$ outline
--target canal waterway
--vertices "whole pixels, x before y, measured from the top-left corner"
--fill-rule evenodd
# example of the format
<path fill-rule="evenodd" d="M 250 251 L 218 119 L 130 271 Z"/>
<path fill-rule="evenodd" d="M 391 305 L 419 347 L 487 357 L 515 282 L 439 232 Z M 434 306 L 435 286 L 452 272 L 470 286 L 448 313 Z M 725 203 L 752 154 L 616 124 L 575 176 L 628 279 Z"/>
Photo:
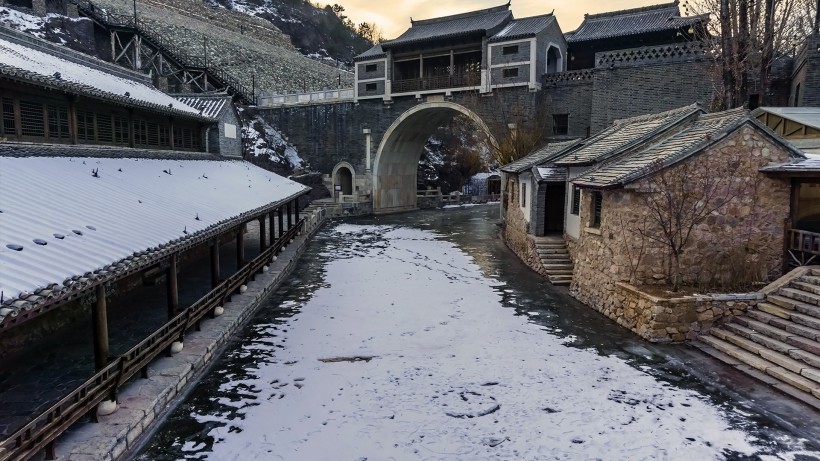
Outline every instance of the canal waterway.
<path fill-rule="evenodd" d="M 524 266 L 498 239 L 498 207 L 490 205 L 421 212 L 332 223 L 324 227 L 309 246 L 297 271 L 265 301 L 258 314 L 242 331 L 134 458 L 138 460 L 386 460 L 707 459 L 818 460 L 819 414 L 770 391 L 686 345 L 663 346 L 646 343 L 581 304 Z"/>

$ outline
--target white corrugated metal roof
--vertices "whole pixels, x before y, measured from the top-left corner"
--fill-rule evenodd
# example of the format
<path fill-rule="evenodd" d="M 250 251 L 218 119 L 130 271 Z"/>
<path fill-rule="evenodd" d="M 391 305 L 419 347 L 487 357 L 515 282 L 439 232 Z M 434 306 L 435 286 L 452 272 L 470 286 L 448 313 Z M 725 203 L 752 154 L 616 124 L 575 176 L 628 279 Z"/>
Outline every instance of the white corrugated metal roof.
<path fill-rule="evenodd" d="M 243 161 L 176 160 L 70 157 L 0 157 L 0 288 L 6 301 L 55 283 L 61 286 L 69 278 L 104 268 L 133 255 L 206 230 L 244 213 L 285 199 L 303 191 L 304 186 Z"/>
<path fill-rule="evenodd" d="M 126 92 L 129 99 L 197 115 L 199 110 L 188 106 L 168 95 L 144 83 L 110 74 L 98 69 L 82 65 L 45 52 L 0 38 L 0 64 L 6 68 L 7 73 L 12 71 L 8 68 L 17 69 L 37 75 L 46 79 L 75 85 L 81 87 L 94 89 L 106 94 L 125 98 Z"/>
<path fill-rule="evenodd" d="M 796 122 L 820 130 L 820 107 L 761 107 L 754 113 L 756 114 L 762 111 L 768 112 L 773 114 Z"/>

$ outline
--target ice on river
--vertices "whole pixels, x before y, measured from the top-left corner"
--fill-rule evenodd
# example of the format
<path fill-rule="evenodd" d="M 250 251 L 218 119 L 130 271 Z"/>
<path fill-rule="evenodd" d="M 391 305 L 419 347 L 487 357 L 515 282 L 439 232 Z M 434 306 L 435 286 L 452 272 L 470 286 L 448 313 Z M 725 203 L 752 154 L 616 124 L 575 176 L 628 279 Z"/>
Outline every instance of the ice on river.
<path fill-rule="evenodd" d="M 232 381 L 223 386 L 239 390 L 252 398 L 221 402 L 236 407 L 242 418 L 226 414 L 194 414 L 201 421 L 216 421 L 208 435 L 216 440 L 208 459 L 307 460 L 411 460 L 676 459 L 699 460 L 753 456 L 761 450 L 755 438 L 730 424 L 726 408 L 715 406 L 695 391 L 677 388 L 617 358 L 573 347 L 502 304 L 499 283 L 486 277 L 466 253 L 430 232 L 400 227 L 343 224 L 335 227 L 339 242 L 327 264 L 324 284 L 283 324 L 270 326 L 270 341 L 257 347 L 277 348 L 272 363 L 258 363 L 251 380 Z"/>

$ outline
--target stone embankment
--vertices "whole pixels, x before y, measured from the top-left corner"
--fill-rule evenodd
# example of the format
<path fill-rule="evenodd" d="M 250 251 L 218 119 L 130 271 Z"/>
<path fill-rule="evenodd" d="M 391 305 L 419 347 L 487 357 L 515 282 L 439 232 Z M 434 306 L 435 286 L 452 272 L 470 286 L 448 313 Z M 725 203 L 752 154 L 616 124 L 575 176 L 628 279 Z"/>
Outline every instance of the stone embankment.
<path fill-rule="evenodd" d="M 200 331 L 189 332 L 186 336 L 182 350 L 170 357 L 161 358 L 148 365 L 148 379 L 137 378 L 123 386 L 118 396 L 118 408 L 113 414 L 99 417 L 99 423 L 85 422 L 77 423 L 57 440 L 56 450 L 61 461 L 109 461 L 119 459 L 123 454 L 138 448 L 142 437 L 150 431 L 154 423 L 170 410 L 176 401 L 196 379 L 198 375 L 220 351 L 227 341 L 255 312 L 264 298 L 293 271 L 311 236 L 321 225 L 324 219 L 324 212 L 310 207 L 302 212 L 306 218 L 305 231 L 283 249 L 270 266 L 268 271 L 257 275 L 254 281 L 247 285 L 247 290 L 232 297 L 231 301 L 225 304 L 221 315 L 203 322 Z"/>
<path fill-rule="evenodd" d="M 766 300 L 745 313 L 718 327 L 712 328 L 708 335 L 701 336 L 693 344 L 711 355 L 781 391 L 820 409 L 820 266 L 798 268 L 763 290 Z"/>
<path fill-rule="evenodd" d="M 244 86 L 250 88 L 255 85 L 256 90 L 282 94 L 302 92 L 309 90 L 352 86 L 352 75 L 304 56 L 294 50 L 287 36 L 270 24 L 265 25 L 263 20 L 224 9 L 213 10 L 200 2 L 176 0 L 153 0 L 149 3 L 139 2 L 137 6 L 137 22 L 161 34 L 163 38 L 192 56 L 207 56 L 208 62 L 219 67 L 239 79 Z M 116 15 L 133 16 L 133 2 L 126 0 L 93 0 L 94 5 Z"/>

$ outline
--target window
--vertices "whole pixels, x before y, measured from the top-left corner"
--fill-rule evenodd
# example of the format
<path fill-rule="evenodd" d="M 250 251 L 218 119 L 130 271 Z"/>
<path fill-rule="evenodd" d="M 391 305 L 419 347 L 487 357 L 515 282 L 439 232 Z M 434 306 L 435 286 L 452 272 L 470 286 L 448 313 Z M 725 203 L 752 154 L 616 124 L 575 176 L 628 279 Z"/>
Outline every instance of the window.
<path fill-rule="evenodd" d="M 593 191 L 592 198 L 592 205 L 590 227 L 595 228 L 600 228 L 601 224 L 602 202 L 602 195 L 601 191 Z"/>
<path fill-rule="evenodd" d="M 168 126 L 164 125 L 159 125 L 159 143 L 160 147 L 170 147 L 170 130 Z"/>
<path fill-rule="evenodd" d="M 94 113 L 79 110 L 77 113 L 77 136 L 79 141 L 94 142 L 95 140 L 95 130 Z"/>
<path fill-rule="evenodd" d="M 64 106 L 49 105 L 48 108 L 49 132 L 49 137 L 51 140 L 68 139 L 69 137 L 68 109 Z"/>
<path fill-rule="evenodd" d="M 520 185 L 520 197 L 521 207 L 526 207 L 526 197 L 527 185 L 525 182 L 521 182 Z"/>
<path fill-rule="evenodd" d="M 113 119 L 113 124 L 114 128 L 113 131 L 114 137 L 113 142 L 119 144 L 129 144 L 129 132 L 128 121 L 126 118 L 114 116 Z"/>
<path fill-rule="evenodd" d="M 22 133 L 23 136 L 45 137 L 45 125 L 43 113 L 43 108 L 41 104 L 35 103 L 28 101 L 20 101 L 20 110 Z"/>
<path fill-rule="evenodd" d="M 110 115 L 101 114 L 97 113 L 97 123 L 98 141 L 106 143 L 114 143 L 112 121 Z"/>
<path fill-rule="evenodd" d="M 365 67 L 365 72 L 368 73 L 376 72 L 377 70 L 377 64 L 367 64 Z"/>
<path fill-rule="evenodd" d="M 10 98 L 2 98 L 2 125 L 0 125 L 0 135 L 7 136 L 16 136 L 16 122 L 14 112 L 14 101 Z"/>
<path fill-rule="evenodd" d="M 577 216 L 580 212 L 580 201 L 581 191 L 578 186 L 573 185 L 572 192 L 572 198 L 571 209 L 570 213 Z"/>
<path fill-rule="evenodd" d="M 159 128 L 158 123 L 148 122 L 147 127 L 147 143 L 152 146 L 159 146 Z"/>
<path fill-rule="evenodd" d="M 140 120 L 133 120 L 134 140 L 134 145 L 148 145 L 148 137 L 147 122 Z"/>
<path fill-rule="evenodd" d="M 365 91 L 368 92 L 373 92 L 377 91 L 377 84 L 375 83 L 367 83 L 365 86 Z"/>
<path fill-rule="evenodd" d="M 553 125 L 552 130 L 554 136 L 563 136 L 568 135 L 568 114 L 553 114 Z"/>
<path fill-rule="evenodd" d="M 759 94 L 750 94 L 749 97 L 748 106 L 749 110 L 753 110 L 759 107 Z"/>
<path fill-rule="evenodd" d="M 517 45 L 512 45 L 510 46 L 506 46 L 502 47 L 502 55 L 511 55 L 518 54 L 519 50 L 519 46 Z"/>
<path fill-rule="evenodd" d="M 514 78 L 518 77 L 519 71 L 518 73 L 519 69 L 517 68 L 506 68 L 504 69 L 503 70 L 503 78 Z"/>

